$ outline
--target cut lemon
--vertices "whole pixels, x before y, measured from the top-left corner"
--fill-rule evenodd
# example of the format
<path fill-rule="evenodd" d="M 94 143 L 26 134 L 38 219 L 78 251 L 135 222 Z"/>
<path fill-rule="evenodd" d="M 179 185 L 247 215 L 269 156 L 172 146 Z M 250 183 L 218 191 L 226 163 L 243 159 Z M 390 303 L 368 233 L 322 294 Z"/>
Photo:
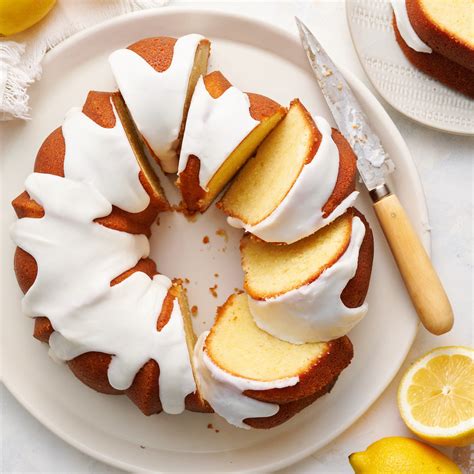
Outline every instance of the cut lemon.
<path fill-rule="evenodd" d="M 435 444 L 451 446 L 463 446 L 474 442 L 474 348 L 452 346 L 436 348 L 414 363 L 404 376 L 399 387 L 398 396 L 398 403 L 401 416 L 409 428 L 421 438 Z"/>

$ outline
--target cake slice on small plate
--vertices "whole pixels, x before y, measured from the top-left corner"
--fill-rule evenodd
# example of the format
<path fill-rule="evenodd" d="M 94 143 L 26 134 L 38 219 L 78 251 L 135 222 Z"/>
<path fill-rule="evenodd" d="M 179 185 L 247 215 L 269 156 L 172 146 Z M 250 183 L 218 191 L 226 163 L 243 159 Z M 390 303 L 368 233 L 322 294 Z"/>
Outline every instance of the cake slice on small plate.
<path fill-rule="evenodd" d="M 474 5 L 472 0 L 406 0 L 406 7 L 410 23 L 420 39 L 435 51 L 452 61 L 474 71 Z"/>
<path fill-rule="evenodd" d="M 470 0 L 392 0 L 392 6 L 394 11 L 393 24 L 396 41 L 405 56 L 415 67 L 446 85 L 474 99 L 474 6 Z"/>

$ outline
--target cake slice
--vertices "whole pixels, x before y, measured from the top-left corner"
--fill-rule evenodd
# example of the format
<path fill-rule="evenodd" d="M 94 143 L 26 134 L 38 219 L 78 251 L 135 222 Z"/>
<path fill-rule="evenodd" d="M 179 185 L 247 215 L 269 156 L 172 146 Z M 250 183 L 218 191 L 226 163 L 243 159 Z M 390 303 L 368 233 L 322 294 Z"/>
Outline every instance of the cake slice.
<path fill-rule="evenodd" d="M 241 239 L 242 264 L 245 276 L 244 288 L 248 295 L 250 311 L 258 327 L 279 338 L 294 343 L 329 341 L 345 335 L 366 315 L 367 306 L 364 302 L 370 279 L 373 256 L 373 236 L 367 221 L 361 213 L 352 208 L 348 212 L 314 234 L 293 244 L 283 246 L 267 243 L 248 234 Z"/>
<path fill-rule="evenodd" d="M 297 98 L 292 103 L 286 116 L 273 130 L 261 144 L 256 155 L 246 163 L 217 205 L 229 216 L 228 221 L 230 225 L 242 228 L 267 242 L 284 243 L 292 243 L 310 235 L 345 212 L 357 197 L 355 190 L 356 158 L 349 145 L 339 132 L 333 130 L 323 118 L 317 117 L 315 121 Z"/>
<path fill-rule="evenodd" d="M 474 3 L 470 0 L 406 0 L 406 7 L 410 23 L 420 39 L 436 52 L 469 70 L 474 71 Z"/>
<path fill-rule="evenodd" d="M 408 16 L 407 8 L 409 4 L 414 8 L 415 3 L 406 3 L 393 0 L 392 5 L 394 9 L 394 14 L 392 22 L 396 41 L 405 56 L 417 69 L 430 76 L 449 87 L 454 89 L 470 97 L 474 97 L 474 71 L 470 68 L 466 67 L 464 62 L 458 63 L 441 54 L 436 46 L 439 42 L 439 38 L 435 43 L 430 42 L 433 48 L 423 41 L 413 27 L 412 22 L 412 16 Z M 420 13 L 415 11 L 412 15 L 418 19 L 415 23 L 419 23 Z M 429 23 L 421 22 L 422 28 Z"/>
<path fill-rule="evenodd" d="M 328 342 L 297 345 L 286 342 L 272 336 L 257 327 L 250 313 L 246 295 L 241 293 L 230 296 L 226 303 L 219 309 L 215 322 L 210 332 L 201 335 L 196 346 L 194 360 L 203 396 L 216 412 L 234 425 L 245 428 L 251 425 L 261 428 L 273 426 L 287 419 L 330 389 L 341 372 L 351 361 L 353 354 L 352 344 L 347 337 Z"/>
<path fill-rule="evenodd" d="M 258 94 L 244 93 L 232 85 L 218 70 L 199 79 L 192 99 L 186 124 L 180 156 L 178 172 L 179 176 L 177 184 L 181 191 L 184 204 L 189 213 L 204 212 L 226 185 L 254 152 L 261 142 L 283 117 L 287 111 L 274 101 Z"/>
<path fill-rule="evenodd" d="M 157 37 L 143 39 L 123 49 L 117 50 L 110 55 L 109 60 L 114 77 L 137 127 L 154 158 L 166 173 L 176 173 L 178 166 L 178 158 L 188 109 L 194 89 L 199 77 L 206 72 L 211 43 L 201 35 L 191 34 L 177 39 L 169 37 Z"/>

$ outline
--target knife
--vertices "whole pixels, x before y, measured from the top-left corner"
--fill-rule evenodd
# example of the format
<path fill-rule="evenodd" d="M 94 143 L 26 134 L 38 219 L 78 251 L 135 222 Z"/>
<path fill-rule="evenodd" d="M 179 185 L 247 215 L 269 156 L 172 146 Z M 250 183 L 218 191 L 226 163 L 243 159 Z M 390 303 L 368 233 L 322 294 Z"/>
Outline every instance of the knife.
<path fill-rule="evenodd" d="M 378 137 L 372 129 L 364 112 L 344 78 L 316 38 L 300 19 L 295 17 L 303 46 L 323 94 L 340 131 L 349 142 L 357 157 L 357 167 L 363 183 L 369 192 L 375 212 L 420 320 L 429 332 L 438 335 L 448 332 L 452 327 L 454 318 L 450 302 L 429 257 L 411 224 L 397 196 L 389 188 L 386 182 L 386 176 L 394 170 L 394 166 L 384 150 Z"/>

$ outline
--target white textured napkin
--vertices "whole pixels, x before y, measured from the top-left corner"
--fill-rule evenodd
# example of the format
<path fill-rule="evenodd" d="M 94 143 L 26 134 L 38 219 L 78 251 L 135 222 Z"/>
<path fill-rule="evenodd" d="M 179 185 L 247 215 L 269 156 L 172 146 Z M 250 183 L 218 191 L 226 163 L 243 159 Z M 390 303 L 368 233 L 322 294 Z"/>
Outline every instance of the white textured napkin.
<path fill-rule="evenodd" d="M 0 41 L 0 120 L 23 119 L 29 119 L 28 92 L 28 86 L 36 80 L 40 79 L 42 70 L 41 62 L 46 52 L 71 35 L 90 26 L 115 16 L 143 9 L 160 7 L 166 4 L 169 0 L 58 0 L 54 8 L 41 22 L 24 32 Z"/>

